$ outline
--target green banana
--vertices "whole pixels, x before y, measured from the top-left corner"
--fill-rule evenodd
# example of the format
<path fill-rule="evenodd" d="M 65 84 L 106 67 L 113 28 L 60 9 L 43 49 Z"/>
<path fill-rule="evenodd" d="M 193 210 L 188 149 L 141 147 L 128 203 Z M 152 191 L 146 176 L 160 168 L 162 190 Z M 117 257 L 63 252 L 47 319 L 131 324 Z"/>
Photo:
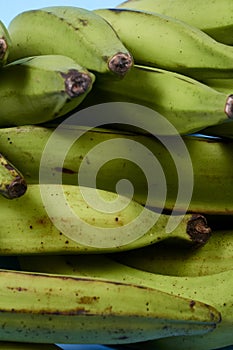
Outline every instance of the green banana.
<path fill-rule="evenodd" d="M 172 17 L 166 16 L 161 14 L 137 10 L 129 9 L 106 8 L 93 11 L 103 17 L 114 29 L 123 43 L 133 55 L 135 63 L 143 65 L 155 67 L 177 72 L 199 80 L 206 78 L 227 77 L 233 77 L 233 48 L 218 42 L 197 28 L 189 25 Z"/>
<path fill-rule="evenodd" d="M 55 345 L 56 344 L 41 344 L 33 343 L 15 342 L 8 342 L 0 341 L 0 349 L 3 350 L 61 350 L 61 348 L 60 347 Z"/>
<path fill-rule="evenodd" d="M 15 168 L 13 164 L 11 164 L 0 152 L 0 194 L 9 199 L 12 199 L 17 198 L 21 196 L 25 193 L 27 188 L 27 184 L 22 174 Z"/>
<path fill-rule="evenodd" d="M 52 55 L 43 55 L 24 58 L 11 63 L 4 66 L 1 71 L 0 90 L 0 107 L 1 111 L 0 126 L 3 127 L 27 124 L 38 124 L 58 117 L 67 113 L 79 105 L 90 91 L 95 78 L 93 74 L 84 69 L 73 60 L 66 56 Z"/>
<path fill-rule="evenodd" d="M 219 124 L 233 117 L 232 99 L 232 95 L 217 91 L 198 81 L 177 73 L 161 69 L 144 66 L 135 65 L 123 80 L 101 79 L 97 80 L 95 87 L 82 104 L 82 108 L 92 106 L 99 103 L 114 102 L 126 102 L 144 106 L 159 113 L 171 124 L 175 127 L 174 133 L 178 133 L 182 135 L 189 134 L 197 132 L 206 127 Z M 158 131 L 158 134 L 168 134 L 168 127 Z M 143 116 L 139 109 L 137 117 L 135 114 L 135 123 L 138 117 L 142 121 Z M 140 80 L 140 84 L 136 83 Z"/>
<path fill-rule="evenodd" d="M 145 342 L 137 345 L 141 349 L 173 349 L 206 350 L 210 350 L 230 345 L 233 343 L 233 335 L 232 331 L 233 323 L 232 313 L 233 303 L 233 290 L 232 286 L 233 280 L 233 269 L 212 275 L 193 277 L 186 277 L 168 276 L 146 272 L 125 265 L 115 261 L 108 256 L 91 254 L 93 255 L 65 256 L 55 256 L 39 257 L 22 256 L 18 258 L 23 269 L 54 273 L 59 273 L 74 276 L 82 276 L 107 279 L 115 280 L 116 282 L 133 283 L 139 285 L 157 289 L 175 295 L 192 298 L 211 305 L 219 310 L 221 314 L 222 320 L 212 332 L 198 336 L 194 335 L 172 337 Z"/>
<path fill-rule="evenodd" d="M 11 36 L 12 42 L 12 48 L 8 59 L 12 61 L 27 56 L 50 54 L 57 54 L 69 56 L 79 64 L 92 71 L 103 73 L 113 73 L 121 76 L 127 73 L 133 63 L 133 59 L 131 55 L 122 43 L 112 27 L 98 15 L 87 9 L 69 6 L 55 6 L 22 12 L 14 18 L 9 25 L 8 30 Z"/>
<path fill-rule="evenodd" d="M 202 215 L 196 215 L 188 214 L 181 216 L 179 222 L 172 232 L 167 232 L 166 227 L 171 217 L 170 215 L 156 213 L 125 197 L 111 192 L 98 190 L 99 196 L 105 198 L 107 209 L 112 201 L 118 199 L 117 205 L 121 208 L 112 212 L 96 209 L 94 204 L 90 205 L 88 200 L 95 201 L 97 197 L 96 189 L 69 185 L 49 185 L 28 185 L 27 193 L 23 196 L 12 201 L 0 197 L 0 205 L 1 209 L 0 216 L 0 239 L 1 243 L 0 250 L 1 255 L 33 254 L 84 253 L 114 252 L 142 247 L 163 240 L 172 238 L 189 245 L 195 244 L 200 245 L 205 244 L 211 235 L 211 229 Z M 83 198 L 84 192 L 88 199 Z"/>
<path fill-rule="evenodd" d="M 0 315 L 0 321 L 3 326 L 0 330 L 0 341 L 10 341 L 44 343 L 81 343 L 121 344 L 159 338 L 165 336 L 183 334 L 201 334 L 211 331 L 221 319 L 218 311 L 209 305 L 196 301 L 171 295 L 154 289 L 131 284 L 114 282 L 116 281 L 81 277 L 73 277 L 66 275 L 4 270 L 0 270 L 1 283 L 0 288 L 1 297 L 0 306 L 2 311 Z M 195 303 L 195 307 L 191 306 Z"/>
<path fill-rule="evenodd" d="M 216 40 L 225 44 L 232 45 L 233 41 L 232 34 L 233 26 L 231 12 L 232 14 L 233 6 L 231 0 L 208 0 L 206 1 L 198 0 L 194 2 L 190 0 L 182 1 L 184 0 L 128 0 L 118 5 L 117 8 L 129 8 L 139 10 L 150 11 L 173 17 L 200 29 L 212 37 Z"/>
<path fill-rule="evenodd" d="M 4 66 L 7 62 L 10 50 L 11 50 L 12 42 L 8 31 L 6 27 L 2 21 L 0 19 L 0 66 Z"/>
<path fill-rule="evenodd" d="M 52 182 L 56 182 L 60 175 L 64 184 L 76 185 L 78 181 L 77 176 L 80 172 L 81 163 L 85 163 L 87 167 L 83 168 L 84 176 L 80 184 L 89 187 L 93 187 L 92 174 L 97 174 L 95 186 L 101 189 L 115 192 L 118 181 L 124 178 L 133 183 L 134 191 L 133 199 L 143 205 L 147 204 L 154 209 L 163 207 L 168 210 L 173 210 L 179 187 L 179 182 L 177 178 L 177 167 L 182 165 L 183 173 L 186 179 L 189 175 L 187 167 L 189 163 L 185 157 L 176 167 L 174 160 L 175 148 L 169 154 L 165 145 L 170 143 L 171 139 L 164 139 L 164 146 L 157 138 L 144 135 L 97 128 L 91 130 L 71 125 L 71 132 L 68 127 L 57 131 L 56 146 L 51 147 L 51 156 L 44 170 L 51 174 Z M 233 195 L 232 184 L 233 171 L 232 166 L 233 159 L 232 148 L 232 141 L 206 138 L 199 138 L 195 136 L 184 136 L 183 141 L 190 157 L 194 176 L 192 197 L 188 208 L 189 212 L 218 215 L 223 214 L 233 215 L 232 199 Z M 39 180 L 41 158 L 47 144 L 55 129 L 38 126 L 21 126 L 9 128 L 0 128 L 0 150 L 23 174 L 28 184 L 36 184 Z M 148 169 L 139 169 L 139 165 L 133 163 L 132 151 L 135 155 L 135 150 L 128 147 L 127 140 L 133 141 L 146 147 L 160 163 L 165 174 L 167 193 L 165 204 L 160 191 L 148 199 L 148 187 L 157 188 L 161 183 L 159 177 L 153 176 L 148 185 L 144 172 Z M 76 140 L 69 149 L 63 163 L 59 162 L 60 152 L 64 149 L 74 133 L 78 136 Z M 103 143 L 105 147 L 101 153 L 97 151 L 90 155 L 90 151 Z M 121 154 L 114 159 L 116 141 Z M 185 210 L 185 201 L 180 198 L 180 205 Z M 97 170 L 99 164 L 103 165 L 97 173 Z M 153 165 L 149 160 L 149 169 Z M 78 137 L 79 133 L 83 132 L 82 136 Z M 140 153 L 136 157 L 141 158 Z M 113 141 L 112 147 L 110 141 Z M 150 156 L 146 154 L 145 158 Z"/>
<path fill-rule="evenodd" d="M 223 138 L 228 139 L 233 139 L 233 123 L 229 122 L 225 122 L 217 126 L 209 127 L 206 128 L 201 131 L 202 134 L 207 136 Z M 225 141 L 226 143 L 226 140 Z"/>
<path fill-rule="evenodd" d="M 233 234 L 232 230 L 218 231 L 213 230 L 211 237 L 206 244 L 201 247 L 195 248 L 174 244 L 174 241 L 165 241 L 157 244 L 126 252 L 119 253 L 114 256 L 117 260 L 126 265 L 137 268 L 141 270 L 159 274 L 177 276 L 199 276 L 215 274 L 232 269 L 233 249 Z"/>
<path fill-rule="evenodd" d="M 229 78 L 218 78 L 214 79 L 204 79 L 202 82 L 212 88 L 220 92 L 227 93 L 228 95 L 229 91 L 231 93 L 233 85 L 233 79 Z"/>

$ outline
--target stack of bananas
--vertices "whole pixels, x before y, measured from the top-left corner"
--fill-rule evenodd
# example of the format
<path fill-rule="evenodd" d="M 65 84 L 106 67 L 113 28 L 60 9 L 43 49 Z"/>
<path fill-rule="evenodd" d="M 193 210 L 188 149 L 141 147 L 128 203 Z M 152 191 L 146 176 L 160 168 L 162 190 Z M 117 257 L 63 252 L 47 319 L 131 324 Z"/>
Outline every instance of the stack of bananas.
<path fill-rule="evenodd" d="M 114 8 L 105 8 L 92 11 L 80 7 L 56 6 L 23 12 L 16 16 L 7 28 L 0 21 L 0 206 L 0 349 L 57 350 L 57 344 L 99 344 L 124 347 L 128 349 L 174 350 L 211 350 L 233 344 L 233 219 L 233 24 L 231 0 L 129 0 Z"/>

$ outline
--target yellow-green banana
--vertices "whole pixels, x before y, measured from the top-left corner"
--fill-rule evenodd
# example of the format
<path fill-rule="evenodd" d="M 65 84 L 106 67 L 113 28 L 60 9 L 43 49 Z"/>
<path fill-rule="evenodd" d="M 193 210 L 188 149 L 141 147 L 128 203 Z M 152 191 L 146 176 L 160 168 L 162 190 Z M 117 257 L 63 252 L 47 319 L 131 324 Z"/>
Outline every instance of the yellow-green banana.
<path fill-rule="evenodd" d="M 1 325 L 0 336 L 1 341 L 17 341 L 41 343 L 58 343 L 120 344 L 154 339 L 170 335 L 187 334 L 201 334 L 211 331 L 220 320 L 220 313 L 212 306 L 191 299 L 175 296 L 149 288 L 131 284 L 80 276 L 74 277 L 66 275 L 4 270 L 0 270 L 0 288 L 1 296 L 0 305 L 1 309 L 0 318 Z"/>
<path fill-rule="evenodd" d="M 204 79 L 202 82 L 207 85 L 216 90 L 225 93 L 231 93 L 233 85 L 233 79 L 231 78 L 218 78 L 214 79 Z"/>
<path fill-rule="evenodd" d="M 231 0 L 208 0 L 206 1 L 198 0 L 194 2 L 190 0 L 182 1 L 184 0 L 128 0 L 118 5 L 117 8 L 129 8 L 139 10 L 150 11 L 173 17 L 200 29 L 205 32 L 216 40 L 225 44 L 231 45 L 233 44 L 232 31 L 233 27 L 231 14 L 233 9 Z"/>
<path fill-rule="evenodd" d="M 45 344 L 47 343 L 42 344 L 27 342 L 22 342 L 0 341 L 0 349 L 3 350 L 61 350 L 61 348 L 60 347 L 55 345 L 56 344 Z"/>
<path fill-rule="evenodd" d="M 11 50 L 12 43 L 11 40 L 9 33 L 6 27 L 2 21 L 0 21 L 0 66 L 4 66 L 7 62 L 10 50 Z"/>
<path fill-rule="evenodd" d="M 202 215 L 187 214 L 181 217 L 179 222 L 172 232 L 167 232 L 166 227 L 171 216 L 164 214 L 158 214 L 123 196 L 109 192 L 95 189 L 69 185 L 28 185 L 27 192 L 21 197 L 11 201 L 0 197 L 0 205 L 1 209 L 0 216 L 0 254 L 5 255 L 27 254 L 72 253 L 114 252 L 142 247 L 163 240 L 173 238 L 178 241 L 189 244 L 204 244 L 211 237 L 211 229 Z M 96 208 L 97 194 L 105 199 L 106 209 L 117 199 L 118 209 L 114 210 L 111 206 L 111 211 Z"/>
<path fill-rule="evenodd" d="M 185 134 L 195 133 L 208 126 L 219 124 L 233 116 L 232 102 L 233 102 L 232 94 L 219 92 L 198 81 L 186 76 L 166 70 L 145 66 L 135 65 L 123 80 L 102 79 L 100 78 L 96 81 L 95 87 L 85 100 L 82 106 L 89 107 L 98 103 L 115 102 L 125 102 L 142 105 L 160 113 L 167 121 L 175 127 L 174 133 Z M 139 109 L 138 116 L 135 115 L 135 123 L 138 117 L 142 121 L 144 116 Z M 157 133 L 165 134 L 169 132 L 167 127 Z"/>
<path fill-rule="evenodd" d="M 87 9 L 69 6 L 55 6 L 22 12 L 13 19 L 8 28 L 12 41 L 12 48 L 9 56 L 9 60 L 15 60 L 22 57 L 35 55 L 48 54 L 59 54 L 69 56 L 79 64 L 92 71 L 103 73 L 112 72 L 120 76 L 125 74 L 131 67 L 133 63 L 133 58 L 123 44 L 111 26 L 98 15 Z"/>
<path fill-rule="evenodd" d="M 164 139 L 164 144 L 154 137 L 147 135 L 129 133 L 97 128 L 91 130 L 71 125 L 71 132 L 68 127 L 56 132 L 56 146 L 52 147 L 48 163 L 43 165 L 45 170 L 51 175 L 49 181 L 54 182 L 61 176 L 64 184 L 78 185 L 79 184 L 93 188 L 93 174 L 97 175 L 95 186 L 98 188 L 115 192 L 118 181 L 122 179 L 127 179 L 133 184 L 134 190 L 133 199 L 143 205 L 147 204 L 155 209 L 163 207 L 168 210 L 173 210 L 179 187 L 179 183 L 177 175 L 177 167 L 182 167 L 182 173 L 185 179 L 190 176 L 187 168 L 189 160 L 184 156 L 176 166 L 174 155 L 176 155 L 176 148 L 171 153 L 165 148 L 172 139 Z M 233 192 L 232 182 L 233 172 L 232 164 L 233 160 L 232 147 L 232 141 L 228 141 L 190 136 L 184 136 L 183 141 L 190 157 L 194 176 L 192 197 L 188 208 L 188 212 L 197 212 L 205 214 L 233 214 L 233 206 L 232 202 Z M 28 184 L 36 184 L 39 180 L 41 159 L 47 143 L 52 136 L 55 129 L 38 126 L 23 126 L 10 128 L 0 128 L 0 150 L 23 174 Z M 153 176 L 148 185 L 146 175 L 147 167 L 140 169 L 132 156 L 135 152 L 134 148 L 129 149 L 127 140 L 132 141 L 146 147 L 160 163 L 166 178 L 167 197 L 164 204 L 161 192 L 156 191 L 156 195 L 148 197 L 148 188 L 157 189 L 161 184 L 161 179 L 157 176 Z M 70 139 L 69 133 L 77 135 L 76 141 L 71 145 L 67 154 L 64 158 L 64 163 L 60 161 L 60 153 L 66 146 Z M 78 179 L 82 163 L 87 166 L 82 168 L 83 175 L 81 184 Z M 116 143 L 120 153 L 117 158 L 113 156 Z M 185 209 L 185 199 L 180 199 L 180 207 Z M 151 169 L 150 153 L 143 155 L 149 159 L 149 169 Z M 98 151 L 98 147 L 103 144 L 103 151 Z M 141 158 L 140 152 L 136 157 Z M 78 137 L 82 131 L 82 136 Z M 92 155 L 89 153 L 93 149 Z"/>
<path fill-rule="evenodd" d="M 10 163 L 0 152 L 0 194 L 9 199 L 13 199 L 22 196 L 25 192 L 27 188 L 27 184 L 22 174 L 15 167 L 12 163 Z"/>
<path fill-rule="evenodd" d="M 67 113 L 79 105 L 90 91 L 93 83 L 95 79 L 94 75 L 83 68 L 70 58 L 62 55 L 45 55 L 41 56 L 36 56 L 20 59 L 4 66 L 1 71 L 0 88 L 0 127 L 28 124 L 38 124 L 58 117 Z"/>
<path fill-rule="evenodd" d="M 165 16 L 158 13 L 154 13 L 130 9 L 118 9 L 114 8 L 110 9 L 106 8 L 93 11 L 103 17 L 115 30 L 123 43 L 133 55 L 135 63 L 173 71 L 198 79 L 221 77 L 233 77 L 233 48 L 218 42 L 197 28 L 189 25 L 172 17 Z"/>
<path fill-rule="evenodd" d="M 141 270 L 165 275 L 182 276 L 201 276 L 214 274 L 232 269 L 233 251 L 233 234 L 232 230 L 218 231 L 213 230 L 211 237 L 206 244 L 197 248 L 184 246 L 168 241 L 161 242 L 157 244 L 131 251 L 120 253 L 115 256 L 117 260 L 129 266 L 137 268 Z"/>
<path fill-rule="evenodd" d="M 212 275 L 193 277 L 186 277 L 168 276 L 150 273 L 129 267 L 103 255 L 95 255 L 93 254 L 88 256 L 84 255 L 74 256 L 26 257 L 20 257 L 21 267 L 27 270 L 43 271 L 53 273 L 58 273 L 75 276 L 82 276 L 109 279 L 119 282 L 130 283 L 135 283 L 139 285 L 151 287 L 175 295 L 192 298 L 211 305 L 218 309 L 221 314 L 222 320 L 212 332 L 198 336 L 194 335 L 183 337 L 172 337 L 151 341 L 142 344 L 141 349 L 145 349 L 147 344 L 147 349 L 172 349 L 209 350 L 233 344 L 233 335 L 232 331 L 233 323 L 233 319 L 232 315 L 233 311 L 233 269 Z M 190 306 L 195 308 L 195 302 Z"/>

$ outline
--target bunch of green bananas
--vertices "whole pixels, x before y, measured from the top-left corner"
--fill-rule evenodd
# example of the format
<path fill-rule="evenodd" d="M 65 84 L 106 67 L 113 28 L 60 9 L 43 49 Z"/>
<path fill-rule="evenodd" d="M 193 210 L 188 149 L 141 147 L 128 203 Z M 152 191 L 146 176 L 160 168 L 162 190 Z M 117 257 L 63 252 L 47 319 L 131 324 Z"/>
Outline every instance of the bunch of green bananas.
<path fill-rule="evenodd" d="M 7 28 L 0 22 L 0 298 L 0 349 L 16 350 L 59 349 L 59 344 L 101 344 L 129 349 L 170 350 L 211 350 L 233 344 L 233 271 L 231 266 L 233 255 L 233 151 L 233 51 L 231 1 L 128 0 L 114 8 L 104 8 L 91 11 L 80 7 L 57 6 L 28 10 L 17 15 Z"/>

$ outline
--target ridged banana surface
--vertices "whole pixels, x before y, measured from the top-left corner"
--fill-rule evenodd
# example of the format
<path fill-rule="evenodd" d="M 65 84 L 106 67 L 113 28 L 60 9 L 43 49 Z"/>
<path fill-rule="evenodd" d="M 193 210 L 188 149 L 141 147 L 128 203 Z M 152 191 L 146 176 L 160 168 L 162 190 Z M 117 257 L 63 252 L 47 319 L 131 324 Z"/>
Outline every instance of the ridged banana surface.
<path fill-rule="evenodd" d="M 112 212 L 103 211 L 85 201 L 84 192 L 93 203 L 96 199 L 96 189 L 69 185 L 35 185 L 28 185 L 27 192 L 21 197 L 11 201 L 0 197 L 1 210 L 0 215 L 0 238 L 1 242 L 0 251 L 1 255 L 64 253 L 74 253 L 113 252 L 133 249 L 157 242 L 171 237 L 189 245 L 205 243 L 211 237 L 211 229 L 202 215 L 187 214 L 181 217 L 179 223 L 171 232 L 167 232 L 166 228 L 170 215 L 156 213 L 133 201 L 128 202 L 128 198 L 108 191 L 98 190 L 99 196 L 104 198 L 107 204 L 118 199 L 121 208 Z M 60 192 L 64 190 L 64 198 Z M 64 207 L 68 209 L 64 212 Z"/>
<path fill-rule="evenodd" d="M 233 47 L 218 42 L 202 31 L 195 27 L 169 16 L 161 15 L 158 11 L 154 13 L 136 10 L 111 8 L 94 10 L 94 12 L 103 17 L 115 30 L 124 44 L 133 55 L 135 63 L 173 71 L 198 79 L 222 77 L 233 77 Z M 183 4 L 176 8 L 182 10 Z"/>
<path fill-rule="evenodd" d="M 90 91 L 95 78 L 95 76 L 70 58 L 62 55 L 41 55 L 20 59 L 6 65 L 1 69 L 0 92 L 0 127 L 29 124 L 38 124 L 58 117 L 67 113 L 79 105 Z"/>
<path fill-rule="evenodd" d="M 24 257 L 20 258 L 22 265 L 25 269 L 32 270 L 60 272 L 62 275 L 67 274 L 74 276 L 91 276 L 96 278 L 113 279 L 119 282 L 136 283 L 142 286 L 152 287 L 171 294 L 195 299 L 211 305 L 219 310 L 221 314 L 221 321 L 212 332 L 198 336 L 184 336 L 170 337 L 147 342 L 139 345 L 139 349 L 157 349 L 161 350 L 170 349 L 210 350 L 230 345 L 233 343 L 233 335 L 232 331 L 233 323 L 233 290 L 232 286 L 233 280 L 233 270 L 225 271 L 214 275 L 191 277 L 186 277 L 168 276 L 141 271 L 141 270 L 129 267 L 103 255 L 96 255 L 86 256 L 50 256 L 48 260 L 38 257 Z"/>
<path fill-rule="evenodd" d="M 224 92 L 220 92 L 192 78 L 167 70 L 139 65 L 135 65 L 123 80 L 115 80 L 104 78 L 97 79 L 95 87 L 85 100 L 82 106 L 87 107 L 92 106 L 98 103 L 119 102 L 126 102 L 147 107 L 153 111 L 157 112 L 174 127 L 173 133 L 181 135 L 195 133 L 206 127 L 217 125 L 233 117 L 232 107 L 233 101 L 232 94 Z M 165 135 L 172 132 L 166 127 L 158 130 L 158 134 Z M 138 109 L 137 116 L 135 112 L 135 124 L 138 119 L 143 120 L 144 114 Z"/>
<path fill-rule="evenodd" d="M 205 1 L 199 0 L 195 1 L 189 0 L 184 1 L 182 0 L 129 0 L 123 2 L 116 7 L 119 8 L 129 8 L 139 10 L 150 11 L 173 17 L 183 21 L 202 30 L 219 42 L 229 45 L 233 45 L 232 30 L 232 15 L 233 5 L 231 0 L 209 0 Z"/>
<path fill-rule="evenodd" d="M 26 11 L 21 13 L 14 18 L 9 25 L 8 29 L 12 39 L 12 48 L 8 59 L 12 61 L 22 57 L 47 54 L 57 54 L 69 56 L 79 64 L 92 71 L 103 73 L 113 73 L 121 76 L 127 73 L 133 64 L 133 59 L 131 55 L 122 43 L 112 27 L 101 17 L 89 10 L 82 8 L 71 6 L 55 6 Z"/>
<path fill-rule="evenodd" d="M 92 175 L 97 173 L 98 164 L 103 164 L 96 176 L 96 187 L 102 189 L 115 192 L 117 182 L 124 178 L 130 181 L 134 187 L 133 199 L 144 206 L 146 202 L 151 208 L 164 208 L 170 210 L 174 207 L 179 184 L 177 176 L 177 169 L 173 159 L 176 151 L 169 153 L 165 146 L 170 142 L 164 138 L 164 146 L 154 137 L 146 135 L 122 132 L 98 128 L 90 130 L 81 127 L 71 126 L 71 136 L 75 133 L 84 132 L 71 146 L 65 158 L 63 163 L 59 162 L 59 152 L 63 150 L 69 139 L 69 129 L 56 133 L 56 147 L 51 148 L 48 164 L 44 162 L 43 169 L 51 175 L 49 181 L 56 182 L 60 175 L 64 184 L 93 186 Z M 184 136 L 183 140 L 190 156 L 193 173 L 193 188 L 192 197 L 187 211 L 206 214 L 233 214 L 232 198 L 233 194 L 232 180 L 233 176 L 232 162 L 233 164 L 232 141 L 206 138 L 200 138 L 196 136 Z M 0 150 L 23 174 L 28 184 L 36 184 L 39 180 L 41 158 L 46 145 L 55 129 L 38 126 L 22 126 L 11 128 L 0 128 Z M 147 198 L 148 184 L 144 173 L 145 169 L 140 169 L 137 165 L 130 161 L 132 153 L 128 147 L 127 139 L 144 145 L 160 163 L 166 176 L 167 196 L 164 205 L 162 196 L 158 194 Z M 95 152 L 90 156 L 90 151 L 102 143 L 107 141 L 117 141 L 122 154 L 115 159 L 112 155 L 114 151 L 115 143 L 108 145 L 103 152 Z M 79 183 L 77 178 L 83 158 L 86 166 L 83 170 L 83 182 Z M 181 161 L 184 178 L 188 177 L 187 160 L 185 156 Z M 159 177 L 154 176 L 149 185 L 156 189 L 161 183 Z M 179 205 L 184 208 L 185 202 L 181 200 Z M 110 157 L 111 161 L 105 162 Z"/>
<path fill-rule="evenodd" d="M 31 272 L 0 270 L 1 283 L 0 285 L 1 299 L 0 303 L 1 307 L 0 321 L 3 326 L 0 331 L 0 341 L 16 341 L 41 343 L 80 344 L 120 344 L 158 338 L 169 335 L 205 333 L 213 329 L 220 320 L 220 314 L 214 307 L 197 301 L 193 307 L 194 301 L 187 298 L 183 298 L 159 291 L 153 288 L 149 288 L 136 285 L 106 280 L 55 274 L 47 274 Z"/>
<path fill-rule="evenodd" d="M 4 196 L 5 198 L 12 199 L 17 198 L 21 196 L 25 193 L 27 188 L 27 184 L 23 176 L 13 164 L 11 164 L 0 152 L 0 194 Z"/>
<path fill-rule="evenodd" d="M 117 260 L 129 266 L 137 268 L 144 271 L 151 272 L 159 274 L 177 276 L 195 276 L 212 275 L 232 269 L 233 255 L 233 233 L 231 229 L 223 231 L 213 231 L 211 237 L 206 244 L 201 247 L 193 248 L 174 243 L 174 241 L 161 242 L 157 244 L 131 251 L 120 253 L 114 256 Z"/>

